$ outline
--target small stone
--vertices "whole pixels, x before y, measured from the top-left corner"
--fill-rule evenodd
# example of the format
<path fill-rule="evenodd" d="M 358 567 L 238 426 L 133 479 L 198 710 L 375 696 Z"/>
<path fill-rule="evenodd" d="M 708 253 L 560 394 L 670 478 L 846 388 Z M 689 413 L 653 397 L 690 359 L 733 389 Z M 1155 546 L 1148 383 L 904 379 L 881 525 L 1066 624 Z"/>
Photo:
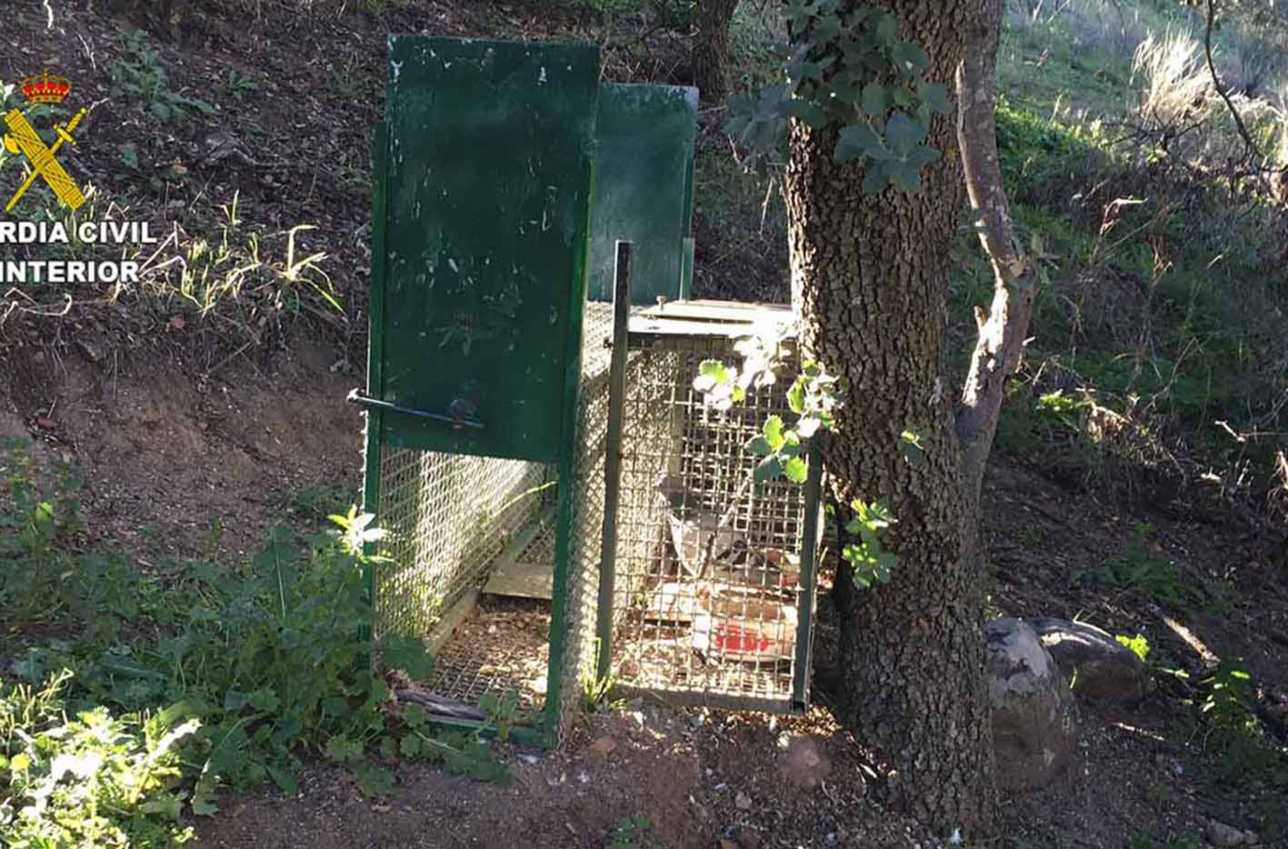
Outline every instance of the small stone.
<path fill-rule="evenodd" d="M 752 799 L 746 794 L 740 791 L 736 794 L 735 801 L 735 806 L 740 810 L 749 810 L 752 806 Z"/>
<path fill-rule="evenodd" d="M 613 752 L 617 747 L 617 741 L 610 736 L 605 735 L 594 741 L 589 747 L 589 752 L 597 757 L 604 758 Z"/>
<path fill-rule="evenodd" d="M 761 843 L 761 838 L 759 832 L 747 827 L 741 827 L 736 831 L 735 835 L 739 849 L 760 849 Z"/>
<path fill-rule="evenodd" d="M 1251 834 L 1252 840 L 1248 840 L 1249 834 L 1239 829 L 1216 820 L 1209 820 L 1205 831 L 1208 841 L 1217 847 L 1229 847 L 1255 844 L 1257 837 Z"/>
<path fill-rule="evenodd" d="M 782 778 L 792 785 L 808 789 L 816 787 L 829 776 L 832 770 L 832 764 L 822 752 L 816 739 L 808 736 L 795 736 L 786 741 L 785 750 L 779 757 L 779 767 Z"/>

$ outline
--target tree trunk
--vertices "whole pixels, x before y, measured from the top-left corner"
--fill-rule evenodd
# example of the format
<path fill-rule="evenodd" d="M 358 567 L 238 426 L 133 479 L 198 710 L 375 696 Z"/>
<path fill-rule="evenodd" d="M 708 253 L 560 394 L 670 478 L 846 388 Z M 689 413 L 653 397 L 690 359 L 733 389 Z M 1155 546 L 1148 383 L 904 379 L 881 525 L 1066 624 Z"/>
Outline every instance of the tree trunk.
<path fill-rule="evenodd" d="M 691 59 L 694 84 L 699 88 L 701 99 L 711 105 L 722 101 L 728 92 L 729 39 L 731 22 L 739 0 L 698 0 L 694 19 L 696 30 Z"/>
<path fill-rule="evenodd" d="M 1004 0 L 982 0 L 982 16 L 970 26 L 968 54 L 958 71 L 958 135 L 967 187 L 976 216 L 978 237 L 994 268 L 995 282 L 992 306 L 987 312 L 977 308 L 979 335 L 964 388 L 956 427 L 964 448 L 964 485 L 967 498 L 977 499 L 998 423 L 1006 380 L 1016 371 L 1022 355 L 1037 288 L 1036 270 L 1016 238 L 1000 169 L 995 122 L 997 52 L 1004 9 Z"/>
<path fill-rule="evenodd" d="M 986 588 L 977 536 L 977 500 L 964 485 L 962 453 L 955 426 L 954 395 L 943 378 L 950 246 L 962 218 L 963 174 L 953 123 L 939 117 L 931 125 L 930 143 L 944 155 L 923 173 L 920 193 L 862 193 L 863 168 L 832 161 L 835 131 L 793 126 L 786 182 L 794 302 L 802 318 L 804 349 L 842 379 L 846 402 L 822 451 L 835 494 L 846 505 L 854 498 L 886 501 L 898 521 L 885 538 L 899 559 L 892 581 L 861 596 L 841 626 L 842 716 L 889 763 L 891 798 L 918 818 L 947 831 L 982 832 L 992 827 L 996 802 L 991 726 L 981 629 Z M 928 78 L 950 85 L 965 54 L 968 28 L 979 16 L 979 0 L 886 0 L 903 24 L 903 37 L 917 41 L 932 59 Z M 906 460 L 899 441 L 904 430 L 919 433 L 925 457 L 914 463 Z"/>

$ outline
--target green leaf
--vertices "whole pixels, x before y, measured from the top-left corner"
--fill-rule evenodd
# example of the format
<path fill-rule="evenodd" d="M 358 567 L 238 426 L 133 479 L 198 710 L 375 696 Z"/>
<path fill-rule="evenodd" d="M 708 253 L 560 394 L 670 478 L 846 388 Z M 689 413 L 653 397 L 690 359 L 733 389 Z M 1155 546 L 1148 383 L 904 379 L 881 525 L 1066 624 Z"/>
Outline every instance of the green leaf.
<path fill-rule="evenodd" d="M 779 452 L 787 441 L 784 435 L 784 423 L 781 417 L 777 415 L 771 415 L 766 420 L 763 427 L 763 437 L 772 452 Z"/>
<path fill-rule="evenodd" d="M 921 443 L 921 436 L 914 431 L 904 430 L 900 436 L 899 447 L 905 461 L 913 468 L 919 467 L 925 458 L 925 451 Z"/>
<path fill-rule="evenodd" d="M 894 112 L 886 123 L 886 139 L 889 146 L 898 156 L 905 157 L 925 139 L 927 134 L 927 126 L 915 120 L 903 112 Z"/>
<path fill-rule="evenodd" d="M 249 694 L 233 689 L 229 689 L 225 694 L 223 702 L 223 708 L 226 712 L 233 713 L 237 713 L 250 702 Z"/>
<path fill-rule="evenodd" d="M 919 85 L 919 94 L 923 103 L 933 112 L 944 114 L 952 111 L 946 87 L 942 84 L 922 81 Z"/>
<path fill-rule="evenodd" d="M 699 368 L 700 375 L 711 377 L 718 384 L 723 384 L 729 382 L 730 378 L 730 372 L 724 363 L 718 360 L 708 359 L 701 362 Z"/>
<path fill-rule="evenodd" d="M 271 688 L 262 688 L 250 694 L 249 699 L 249 703 L 256 710 L 261 712 L 272 713 L 276 711 L 280 705 L 280 701 L 275 691 Z"/>
<path fill-rule="evenodd" d="M 871 195 L 878 194 L 890 184 L 889 163 L 885 162 L 875 162 L 869 164 L 865 173 L 862 185 L 862 191 L 866 194 Z"/>
<path fill-rule="evenodd" d="M 430 716 L 427 710 L 423 706 L 415 704 L 409 704 L 403 710 L 402 715 L 403 721 L 407 723 L 411 728 L 420 728 L 426 726 L 430 720 Z"/>
<path fill-rule="evenodd" d="M 930 61 L 925 51 L 917 43 L 905 41 L 895 45 L 891 52 L 891 57 L 902 72 L 909 76 L 925 72 L 929 67 Z"/>
<path fill-rule="evenodd" d="M 422 748 L 422 742 L 420 737 L 414 732 L 403 737 L 399 744 L 399 750 L 401 755 L 406 758 L 416 758 L 421 754 Z"/>
<path fill-rule="evenodd" d="M 779 477 L 783 474 L 783 467 L 779 457 L 776 455 L 771 455 L 760 462 L 755 469 L 753 473 L 753 478 L 755 482 L 760 483 L 775 479 Z"/>
<path fill-rule="evenodd" d="M 919 170 L 925 166 L 937 161 L 941 155 L 940 150 L 926 146 L 922 146 L 916 148 L 908 154 L 905 161 L 914 168 Z"/>
<path fill-rule="evenodd" d="M 843 25 L 838 15 L 834 13 L 817 14 L 814 20 L 814 29 L 812 34 L 816 44 L 830 44 L 843 34 Z"/>
<path fill-rule="evenodd" d="M 394 785 L 393 773 L 389 769 L 368 762 L 360 765 L 354 771 L 359 790 L 365 795 L 371 797 L 378 797 L 387 795 L 392 792 Z"/>
<path fill-rule="evenodd" d="M 783 472 L 786 478 L 793 483 L 798 484 L 804 484 L 808 476 L 808 463 L 803 457 L 797 456 L 789 458 L 783 465 Z"/>
<path fill-rule="evenodd" d="M 920 170 L 904 162 L 892 163 L 889 169 L 889 179 L 896 188 L 908 193 L 914 193 L 920 190 L 921 183 Z"/>
<path fill-rule="evenodd" d="M 857 124 L 844 127 L 840 131 L 833 155 L 838 164 L 868 158 L 874 158 L 885 150 L 884 145 L 879 135 L 868 124 Z"/>
<path fill-rule="evenodd" d="M 874 118 L 884 115 L 887 108 L 887 90 L 880 83 L 871 82 L 863 87 L 861 97 L 861 108 L 865 113 Z"/>
<path fill-rule="evenodd" d="M 330 737 L 322 753 L 329 759 L 342 764 L 351 764 L 362 760 L 364 755 L 364 748 L 361 741 L 355 740 L 343 734 Z"/>
<path fill-rule="evenodd" d="M 266 770 L 276 786 L 285 794 L 289 796 L 294 796 L 298 794 L 299 790 L 299 785 L 297 780 L 293 774 L 288 770 L 272 764 L 265 764 Z"/>
<path fill-rule="evenodd" d="M 382 639 L 380 647 L 380 657 L 386 668 L 404 671 L 412 680 L 422 680 L 427 678 L 433 673 L 433 660 L 423 642 L 415 638 L 398 635 L 391 635 Z"/>
<path fill-rule="evenodd" d="M 386 760 L 393 760 L 397 758 L 398 754 L 398 741 L 393 737 L 388 734 L 381 736 L 379 746 L 380 757 Z"/>
<path fill-rule="evenodd" d="M 898 20 L 891 12 L 883 10 L 879 15 L 874 32 L 875 38 L 881 43 L 893 45 L 897 39 L 898 33 Z"/>
<path fill-rule="evenodd" d="M 213 800 L 208 797 L 194 795 L 191 804 L 192 813 L 196 816 L 213 816 L 219 811 L 219 807 Z"/>
<path fill-rule="evenodd" d="M 803 97 L 794 97 L 788 102 L 787 109 L 790 116 L 800 120 L 812 129 L 819 129 L 827 125 L 828 119 L 827 113 L 811 100 Z"/>
<path fill-rule="evenodd" d="M 804 411 L 805 407 L 806 377 L 802 375 L 793 384 L 787 394 L 787 400 L 790 410 L 797 415 L 801 415 Z"/>
<path fill-rule="evenodd" d="M 763 457 L 774 453 L 773 449 L 768 442 L 763 436 L 756 436 L 747 443 L 746 448 L 754 454 Z"/>

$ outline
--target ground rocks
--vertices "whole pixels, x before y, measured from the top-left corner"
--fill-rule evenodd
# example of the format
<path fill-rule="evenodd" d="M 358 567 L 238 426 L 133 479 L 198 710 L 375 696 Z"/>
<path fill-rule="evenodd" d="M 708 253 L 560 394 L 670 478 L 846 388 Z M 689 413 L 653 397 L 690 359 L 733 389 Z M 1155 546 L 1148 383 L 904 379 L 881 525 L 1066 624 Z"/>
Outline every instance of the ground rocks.
<path fill-rule="evenodd" d="M 1038 634 L 1043 644 L 1069 682 L 1074 693 L 1090 700 L 1130 703 L 1138 702 L 1145 695 L 1149 679 L 1145 665 L 1138 656 L 1108 633 L 1091 625 L 1054 618 L 1036 618 L 1027 620 Z"/>
<path fill-rule="evenodd" d="M 1004 618 L 987 623 L 985 627 L 989 691 L 993 709 L 993 726 L 999 785 L 1003 790 L 1024 790 L 1043 786 L 1059 773 L 1066 763 L 1075 739 L 1072 706 L 1067 684 L 1033 627 L 1018 618 Z"/>
<path fill-rule="evenodd" d="M 1209 820 L 1205 830 L 1205 835 L 1207 839 L 1214 847 L 1254 846 L 1260 841 L 1255 833 L 1237 828 L 1215 820 Z"/>
<path fill-rule="evenodd" d="M 791 785 L 808 789 L 813 788 L 830 775 L 832 768 L 831 762 L 822 752 L 816 740 L 808 736 L 794 736 L 787 740 L 779 761 L 780 773 L 783 779 Z"/>
<path fill-rule="evenodd" d="M 597 739 L 588 747 L 588 751 L 593 755 L 599 758 L 607 758 L 617 747 L 617 741 L 611 736 L 605 735 Z"/>

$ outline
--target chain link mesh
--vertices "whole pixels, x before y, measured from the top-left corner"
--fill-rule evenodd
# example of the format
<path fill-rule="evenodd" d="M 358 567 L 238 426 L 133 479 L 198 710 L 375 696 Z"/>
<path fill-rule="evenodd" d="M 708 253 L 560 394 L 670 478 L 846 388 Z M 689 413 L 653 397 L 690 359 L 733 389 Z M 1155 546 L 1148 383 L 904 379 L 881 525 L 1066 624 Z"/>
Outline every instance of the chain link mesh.
<path fill-rule="evenodd" d="M 542 499 L 535 491 L 548 475 L 546 467 L 539 463 L 414 450 L 385 445 L 381 455 L 377 521 L 387 534 L 381 553 L 391 561 L 378 565 L 376 573 L 376 637 L 391 634 L 426 638 L 434 631 L 444 613 L 486 578 L 488 567 L 514 534 L 534 519 Z"/>

